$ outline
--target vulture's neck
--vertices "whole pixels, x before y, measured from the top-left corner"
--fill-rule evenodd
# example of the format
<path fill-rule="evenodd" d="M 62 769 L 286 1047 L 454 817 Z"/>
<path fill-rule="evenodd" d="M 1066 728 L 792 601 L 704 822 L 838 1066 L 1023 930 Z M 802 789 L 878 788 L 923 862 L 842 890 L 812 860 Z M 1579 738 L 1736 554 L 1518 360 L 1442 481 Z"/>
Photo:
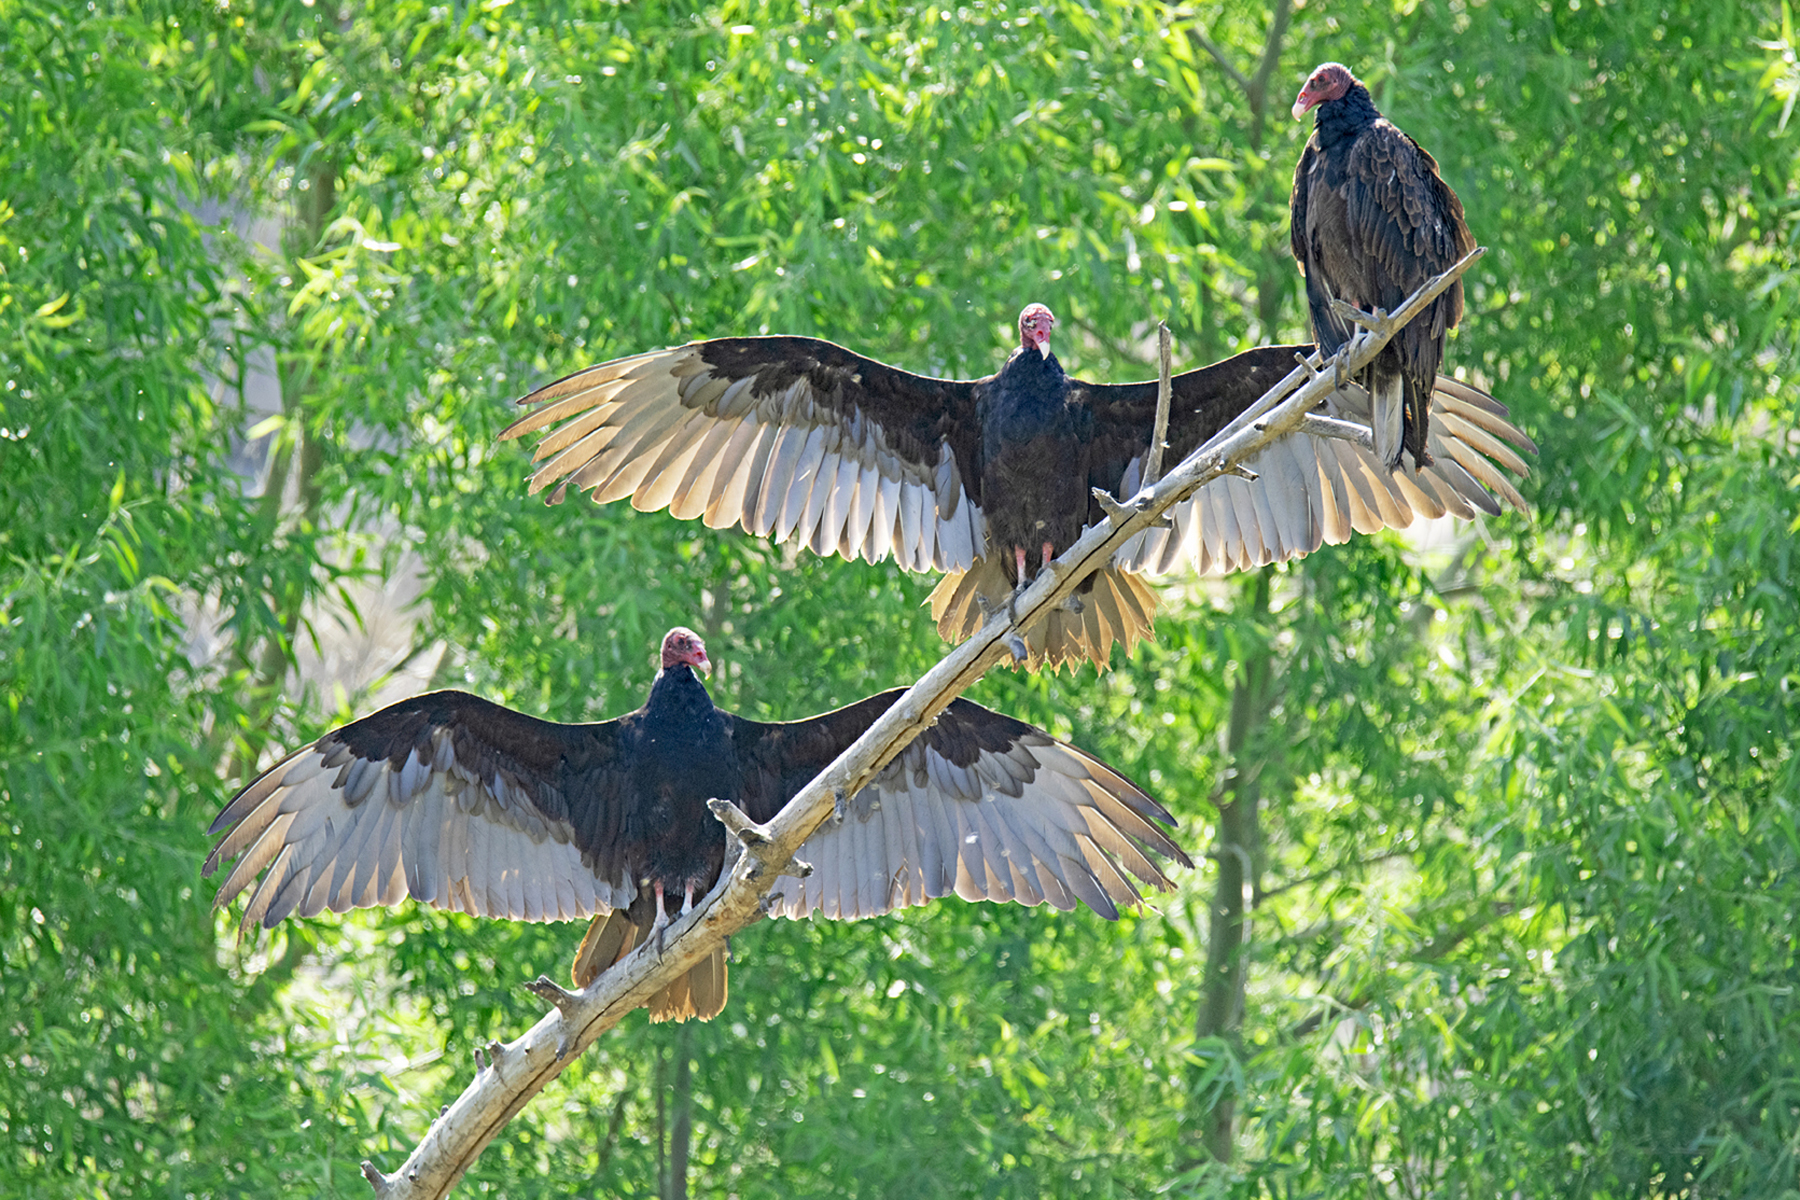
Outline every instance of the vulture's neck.
<path fill-rule="evenodd" d="M 1321 147 L 1328 148 L 1339 141 L 1357 136 L 1382 117 L 1366 88 L 1360 83 L 1352 86 L 1344 96 L 1318 106 L 1315 126 Z"/>
<path fill-rule="evenodd" d="M 1046 354 L 1033 347 L 1021 347 L 1013 353 L 1004 370 L 1004 378 L 1001 382 L 1003 390 L 1016 395 L 1023 394 L 1039 400 L 1060 400 L 1067 385 L 1067 378 L 1054 352 Z"/>
<path fill-rule="evenodd" d="M 665 721 L 697 716 L 710 716 L 715 710 L 709 694 L 703 683 L 686 663 L 658 671 L 646 705 L 646 715 L 654 720 Z"/>

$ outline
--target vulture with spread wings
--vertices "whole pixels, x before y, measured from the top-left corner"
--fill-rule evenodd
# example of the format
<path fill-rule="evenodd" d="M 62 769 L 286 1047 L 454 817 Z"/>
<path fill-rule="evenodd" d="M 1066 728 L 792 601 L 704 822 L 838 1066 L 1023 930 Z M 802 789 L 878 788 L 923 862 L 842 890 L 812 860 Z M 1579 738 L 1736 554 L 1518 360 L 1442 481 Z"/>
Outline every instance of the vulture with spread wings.
<path fill-rule="evenodd" d="M 221 907 L 248 890 L 243 930 L 272 926 L 286 917 L 396 904 L 408 897 L 440 909 L 527 921 L 593 919 L 572 970 L 583 987 L 712 887 L 726 858 L 725 830 L 706 808 L 708 798 L 728 798 L 765 823 L 899 698 L 898 688 L 812 718 L 783 723 L 752 721 L 717 709 L 696 672 L 711 670 L 701 638 L 678 626 L 662 642 L 661 666 L 643 708 L 593 724 L 561 724 L 528 716 L 459 691 L 441 691 L 405 700 L 329 733 L 280 761 L 236 796 L 216 817 L 205 875 L 235 861 L 216 898 Z M 1156 859 L 1192 864 L 1160 826 L 1175 824 L 1164 808 L 1105 763 L 1024 723 L 960 698 L 805 843 L 798 856 L 815 867 L 808 879 L 779 878 L 770 896 L 777 914 L 856 919 L 947 896 L 1073 909 L 1079 900 L 1108 919 L 1142 898 L 1131 877 L 1158 891 L 1173 887 Z M 651 999 L 652 1020 L 712 1018 L 727 999 L 724 949 Z"/>
<path fill-rule="evenodd" d="M 930 599 L 941 633 L 953 642 L 967 638 L 1014 589 L 1105 515 L 1090 493 L 1096 486 L 1124 499 L 1138 490 L 1153 425 L 1157 383 L 1095 384 L 1068 377 L 1048 346 L 1055 318 L 1039 303 L 1019 315 L 1020 345 L 994 377 L 962 382 L 910 374 L 822 340 L 795 336 L 739 337 L 701 341 L 600 364 L 545 386 L 519 401 L 532 409 L 500 434 L 503 440 L 542 430 L 529 487 L 557 504 L 571 486 L 602 502 L 628 498 L 638 508 L 806 545 L 816 552 L 879 562 L 891 554 L 905 570 L 947 572 Z M 1155 598 L 1138 574 L 1168 572 L 1189 552 L 1203 571 L 1230 572 L 1287 560 L 1349 537 L 1448 513 L 1467 519 L 1525 503 L 1502 469 L 1523 476 L 1533 445 L 1498 402 L 1471 386 L 1439 376 L 1432 394 L 1431 465 L 1410 478 L 1391 473 L 1353 443 L 1296 432 L 1247 464 L 1259 477 L 1214 480 L 1171 511 L 1173 529 L 1148 532 L 1083 584 L 1075 605 L 1053 611 L 1023 630 L 1030 668 L 1108 660 L 1112 644 L 1150 635 Z M 1172 463 L 1196 449 L 1289 373 L 1311 346 L 1264 346 L 1174 377 L 1168 441 Z M 1337 392 L 1329 411 L 1367 423 L 1368 394 L 1354 385 Z"/>
<path fill-rule="evenodd" d="M 1314 336 L 1327 354 L 1335 353 L 1357 330 L 1330 307 L 1334 297 L 1364 311 L 1395 309 L 1430 278 L 1452 266 L 1476 246 L 1459 199 L 1440 175 L 1433 157 L 1379 113 L 1366 87 L 1342 64 L 1326 62 L 1310 74 L 1291 109 L 1295 120 L 1314 110 L 1315 126 L 1296 168 L 1290 202 L 1291 248 L 1303 271 Z M 1391 468 L 1399 465 L 1404 451 L 1419 468 L 1431 465 L 1438 447 L 1429 429 L 1437 408 L 1430 395 L 1442 361 L 1447 332 L 1459 322 L 1465 298 L 1460 278 L 1389 342 L 1362 377 L 1373 398 L 1371 421 L 1377 459 Z"/>

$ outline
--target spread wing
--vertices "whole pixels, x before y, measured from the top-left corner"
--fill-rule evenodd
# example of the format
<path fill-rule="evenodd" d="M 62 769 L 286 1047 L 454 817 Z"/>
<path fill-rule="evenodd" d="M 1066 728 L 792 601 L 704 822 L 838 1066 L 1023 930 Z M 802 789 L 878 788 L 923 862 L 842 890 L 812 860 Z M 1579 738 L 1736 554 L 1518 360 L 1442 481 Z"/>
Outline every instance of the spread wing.
<path fill-rule="evenodd" d="M 1163 807 L 1106 764 L 1024 723 L 958 698 L 868 786 L 848 801 L 841 820 L 828 819 L 798 852 L 815 870 L 805 881 L 783 877 L 773 890 L 776 911 L 795 918 L 817 910 L 830 919 L 867 917 L 953 894 L 967 900 L 1010 900 L 1029 905 L 1046 902 L 1066 912 L 1080 900 L 1108 919 L 1142 898 L 1131 877 L 1156 890 L 1172 889 L 1155 856 L 1191 866 L 1189 859 L 1160 826 L 1175 823 Z M 766 821 L 903 694 L 897 689 L 808 720 L 768 725 L 735 718 L 734 736 L 745 771 L 750 816 Z"/>
<path fill-rule="evenodd" d="M 620 720 L 590 725 L 563 725 L 527 716 L 462 692 L 443 691 L 408 699 L 327 734 L 287 757 L 241 791 L 217 816 L 208 833 L 220 835 L 203 868 L 206 876 L 236 859 L 214 902 L 221 907 L 253 887 L 241 931 L 271 927 L 284 918 L 398 903 L 407 896 L 440 909 L 529 921 L 582 918 L 630 904 L 637 888 L 626 872 L 604 879 L 583 849 L 608 840 L 626 774 L 617 761 Z"/>
<path fill-rule="evenodd" d="M 1203 573 L 1227 573 L 1291 559 L 1359 533 L 1405 528 L 1421 517 L 1497 515 L 1503 503 L 1523 513 L 1525 501 L 1505 472 L 1524 477 L 1530 470 L 1521 453 L 1536 454 L 1535 443 L 1511 421 L 1507 407 L 1473 386 L 1439 375 L 1432 396 L 1429 448 L 1434 463 L 1415 472 L 1382 470 L 1372 452 L 1345 441 L 1296 432 L 1269 446 L 1246 464 L 1259 478 L 1228 477 L 1213 481 L 1170 510 L 1175 529 L 1150 531 L 1125 547 L 1116 560 L 1126 569 L 1155 573 L 1171 571 L 1190 553 Z M 1260 347 L 1173 379 L 1167 465 L 1173 465 L 1204 443 L 1295 367 L 1295 354 L 1311 354 L 1311 345 Z M 1138 490 L 1154 417 L 1155 381 L 1118 385 L 1082 385 L 1097 418 L 1092 484 L 1125 498 Z M 1370 419 L 1369 395 L 1361 386 L 1348 385 L 1326 404 L 1329 412 L 1367 425 Z M 1100 518 L 1097 506 L 1090 513 L 1090 524 Z"/>
<path fill-rule="evenodd" d="M 503 440 L 545 430 L 534 454 L 530 493 L 555 485 L 549 502 L 559 502 L 570 485 L 603 502 L 629 497 L 639 511 L 667 508 L 673 515 L 785 541 L 792 538 L 820 553 L 879 562 L 892 553 L 901 567 L 915 571 L 964 568 L 985 552 L 985 520 L 977 504 L 980 442 L 974 400 L 978 384 L 909 374 L 820 339 L 777 336 L 715 339 L 603 363 L 546 386 L 519 401 L 534 408 L 500 434 Z"/>
<path fill-rule="evenodd" d="M 1173 376 L 1164 470 L 1172 468 L 1296 369 L 1295 352 L 1311 353 L 1312 346 L 1263 346 L 1241 353 L 1204 367 Z M 1154 380 L 1112 385 L 1075 381 L 1082 400 L 1094 415 L 1094 435 L 1089 457 L 1091 485 L 1125 497 L 1136 491 L 1153 431 L 1158 383 Z M 1105 515 L 1097 503 L 1090 501 L 1087 525 L 1097 524 Z M 1132 481 L 1129 493 L 1117 491 L 1128 475 Z"/>

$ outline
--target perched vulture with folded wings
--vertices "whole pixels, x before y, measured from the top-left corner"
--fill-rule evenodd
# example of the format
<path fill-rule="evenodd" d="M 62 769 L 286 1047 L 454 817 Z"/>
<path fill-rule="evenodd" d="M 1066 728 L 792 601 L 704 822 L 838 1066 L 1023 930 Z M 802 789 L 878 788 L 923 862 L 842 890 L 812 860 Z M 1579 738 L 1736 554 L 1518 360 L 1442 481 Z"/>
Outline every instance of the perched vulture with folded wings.
<path fill-rule="evenodd" d="M 591 489 L 596 503 L 629 497 L 635 507 L 807 545 L 816 552 L 879 562 L 891 553 L 905 570 L 947 572 L 930 599 L 942 635 L 960 642 L 984 623 L 979 596 L 992 606 L 1104 516 L 1091 487 L 1126 498 L 1139 488 L 1156 409 L 1155 381 L 1106 386 L 1069 378 L 1048 346 L 1054 316 L 1039 303 L 1020 313 L 1020 344 L 997 375 L 971 382 L 913 375 L 819 339 L 793 336 L 737 337 L 696 342 L 600 364 L 545 386 L 519 401 L 533 409 L 501 433 L 503 440 L 542 430 L 529 491 Z M 1533 444 L 1491 396 L 1441 376 L 1433 394 L 1432 465 L 1409 479 L 1389 472 L 1353 443 L 1296 432 L 1248 462 L 1258 479 L 1220 478 L 1171 510 L 1175 529 L 1150 531 L 1082 585 L 1079 609 L 1056 609 L 1024 630 L 1030 668 L 1091 660 L 1104 668 L 1113 643 L 1150 635 L 1155 598 L 1138 573 L 1171 571 L 1190 548 L 1203 571 L 1228 572 L 1278 562 L 1385 527 L 1405 528 L 1418 516 L 1498 514 L 1500 497 L 1522 511 L 1524 499 L 1495 463 L 1523 476 Z M 1264 346 L 1175 377 L 1167 440 L 1172 463 L 1196 449 L 1295 368 L 1295 356 L 1312 346 Z M 1352 386 L 1337 392 L 1330 411 L 1367 421 L 1367 393 Z"/>
<path fill-rule="evenodd" d="M 1433 157 L 1379 113 L 1365 87 L 1340 63 L 1325 63 L 1310 74 L 1291 109 L 1295 120 L 1315 110 L 1315 126 L 1296 168 L 1290 203 L 1291 248 L 1303 271 L 1314 336 L 1326 354 L 1335 353 L 1357 330 L 1330 308 L 1334 297 L 1362 310 L 1393 310 L 1430 278 L 1452 266 L 1475 246 L 1457 195 L 1440 176 Z M 1408 451 L 1418 467 L 1431 464 L 1435 447 L 1428 430 L 1436 406 L 1429 400 L 1443 357 L 1446 334 L 1461 318 L 1465 294 L 1459 278 L 1389 343 L 1363 374 L 1362 382 L 1374 398 L 1371 421 L 1377 459 L 1392 469 Z"/>
<path fill-rule="evenodd" d="M 583 987 L 713 886 L 726 856 L 725 830 L 705 806 L 710 797 L 728 798 L 765 823 L 898 699 L 899 688 L 822 715 L 785 723 L 756 722 L 717 709 L 696 672 L 711 670 L 701 638 L 677 626 L 662 641 L 661 666 L 643 708 L 591 725 L 536 719 L 459 691 L 441 691 L 405 700 L 329 733 L 281 761 L 239 793 L 216 817 L 205 875 L 237 859 L 216 897 L 219 907 L 250 890 L 242 928 L 272 927 L 284 917 L 399 903 L 406 896 L 441 909 L 528 921 L 593 918 L 573 966 L 574 981 Z M 1158 824 L 1175 824 L 1164 808 L 1106 764 L 1020 721 L 958 698 L 798 852 L 815 870 L 804 880 L 783 876 L 770 894 L 777 914 L 856 919 L 947 896 L 1073 909 L 1078 899 L 1108 919 L 1142 898 L 1130 876 L 1159 891 L 1173 887 L 1154 857 L 1192 864 Z M 714 1017 L 727 999 L 723 948 L 650 1001 L 652 1020 Z"/>

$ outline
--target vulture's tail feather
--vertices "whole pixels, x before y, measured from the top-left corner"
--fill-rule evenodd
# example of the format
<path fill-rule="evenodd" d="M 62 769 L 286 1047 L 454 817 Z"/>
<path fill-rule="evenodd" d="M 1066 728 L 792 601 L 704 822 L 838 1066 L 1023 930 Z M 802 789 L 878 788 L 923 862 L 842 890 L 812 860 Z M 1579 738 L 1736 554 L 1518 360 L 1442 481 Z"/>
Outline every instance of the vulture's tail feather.
<path fill-rule="evenodd" d="M 627 915 L 625 910 L 612 910 L 594 917 L 577 951 L 572 967 L 572 978 L 576 988 L 584 988 L 608 968 L 622 959 L 635 947 L 639 939 L 639 928 Z"/>
<path fill-rule="evenodd" d="M 1403 449 L 1412 455 L 1415 471 L 1432 466 L 1435 460 L 1429 449 L 1430 415 L 1433 399 L 1431 390 L 1409 375 L 1404 380 L 1405 413 L 1402 439 Z"/>
<path fill-rule="evenodd" d="M 1369 391 L 1373 394 L 1371 425 L 1376 460 L 1390 472 L 1399 464 L 1408 429 L 1405 419 L 1404 380 L 1399 374 L 1370 370 L 1369 375 Z"/>
<path fill-rule="evenodd" d="M 1134 574 L 1110 568 L 1092 575 L 1077 596 L 1082 608 L 1079 614 L 1063 609 L 1054 610 L 1022 631 L 1029 651 L 1025 670 L 1057 669 L 1066 664 L 1072 669 L 1089 660 L 1105 671 L 1114 641 L 1122 643 L 1128 655 L 1137 640 L 1153 638 L 1153 617 L 1157 603 L 1153 591 Z M 990 608 L 1005 604 L 1013 589 L 1002 561 L 995 555 L 977 561 L 969 571 L 947 573 L 928 599 L 941 636 L 956 644 L 975 634 L 987 620 L 977 596 L 985 597 Z"/>
<path fill-rule="evenodd" d="M 686 974 L 652 997 L 648 1005 L 651 1021 L 711 1020 L 723 1009 L 728 995 L 727 948 L 722 946 Z M 615 910 L 594 918 L 578 950 L 571 971 L 576 988 L 584 988 L 607 969 L 627 956 L 642 940 L 645 930 L 630 918 L 626 910 Z"/>

